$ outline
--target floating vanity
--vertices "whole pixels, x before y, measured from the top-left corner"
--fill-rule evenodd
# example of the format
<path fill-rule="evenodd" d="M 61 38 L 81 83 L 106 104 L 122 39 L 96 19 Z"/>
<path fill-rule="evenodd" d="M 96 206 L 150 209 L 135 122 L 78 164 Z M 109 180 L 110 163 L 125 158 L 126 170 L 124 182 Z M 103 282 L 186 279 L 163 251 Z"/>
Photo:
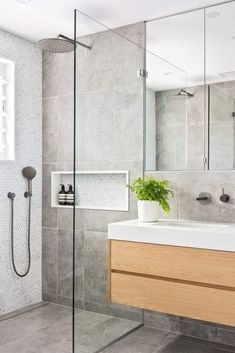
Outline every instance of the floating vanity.
<path fill-rule="evenodd" d="M 196 222 L 172 221 L 162 221 L 150 224 L 139 223 L 137 219 L 123 222 L 109 224 L 110 256 L 110 300 L 114 303 L 124 304 L 151 310 L 228 325 L 235 326 L 235 224 L 220 224 Z"/>

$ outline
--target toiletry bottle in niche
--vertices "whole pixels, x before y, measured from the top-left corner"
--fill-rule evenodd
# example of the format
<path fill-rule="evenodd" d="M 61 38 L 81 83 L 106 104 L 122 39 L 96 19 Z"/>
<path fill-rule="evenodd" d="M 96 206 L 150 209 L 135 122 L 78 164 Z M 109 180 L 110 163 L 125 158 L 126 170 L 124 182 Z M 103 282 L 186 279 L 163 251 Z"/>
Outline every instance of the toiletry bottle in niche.
<path fill-rule="evenodd" d="M 73 188 L 71 184 L 68 184 L 69 189 L 68 189 L 67 193 L 66 197 L 67 195 L 67 205 L 72 206 L 74 205 L 74 193 Z"/>
<path fill-rule="evenodd" d="M 66 205 L 67 193 L 65 189 L 65 188 L 64 184 L 60 184 L 61 186 L 61 190 L 59 192 L 59 205 Z"/>

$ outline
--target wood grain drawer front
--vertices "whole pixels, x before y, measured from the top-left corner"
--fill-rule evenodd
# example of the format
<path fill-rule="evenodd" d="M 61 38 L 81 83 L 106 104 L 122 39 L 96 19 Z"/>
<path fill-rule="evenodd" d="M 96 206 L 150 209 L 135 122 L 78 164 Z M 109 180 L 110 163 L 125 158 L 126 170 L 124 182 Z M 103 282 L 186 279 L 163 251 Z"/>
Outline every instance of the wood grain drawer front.
<path fill-rule="evenodd" d="M 130 272 L 155 276 L 173 278 L 188 281 L 231 287 L 235 287 L 235 253 L 200 249 L 150 244 L 134 242 L 121 241 L 111 240 L 111 270 Z"/>
<path fill-rule="evenodd" d="M 191 318 L 219 323 L 222 324 L 235 326 L 235 291 L 226 290 L 192 285 L 149 278 L 123 274 L 119 273 L 111 273 L 111 301 L 114 303 L 124 304 L 142 308 Z"/>

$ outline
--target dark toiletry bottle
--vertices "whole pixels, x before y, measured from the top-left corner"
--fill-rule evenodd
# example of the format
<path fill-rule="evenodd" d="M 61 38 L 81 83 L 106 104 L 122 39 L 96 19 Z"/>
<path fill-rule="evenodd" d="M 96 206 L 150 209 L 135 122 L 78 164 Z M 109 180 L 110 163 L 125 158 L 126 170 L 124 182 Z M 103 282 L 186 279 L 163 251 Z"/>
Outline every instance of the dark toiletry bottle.
<path fill-rule="evenodd" d="M 73 188 L 71 184 L 68 184 L 69 189 L 68 189 L 67 193 L 66 197 L 67 195 L 67 205 L 72 206 L 74 205 L 74 193 Z"/>
<path fill-rule="evenodd" d="M 59 192 L 59 205 L 66 205 L 67 193 L 66 193 L 64 184 L 60 184 L 61 186 L 61 190 Z"/>

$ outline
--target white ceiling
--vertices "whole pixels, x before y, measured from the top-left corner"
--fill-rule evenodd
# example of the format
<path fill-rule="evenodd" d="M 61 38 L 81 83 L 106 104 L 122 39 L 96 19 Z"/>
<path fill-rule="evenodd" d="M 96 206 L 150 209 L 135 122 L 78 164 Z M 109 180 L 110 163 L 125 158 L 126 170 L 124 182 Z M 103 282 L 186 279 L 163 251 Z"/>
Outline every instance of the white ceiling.
<path fill-rule="evenodd" d="M 16 0 L 0 0 L 0 28 L 27 39 L 31 41 L 36 41 L 42 38 L 55 36 L 61 33 L 71 36 L 73 35 L 73 12 L 75 7 L 112 28 L 137 22 L 163 16 L 218 3 L 220 1 L 212 0 L 118 0 L 31 0 L 30 4 L 24 5 L 17 3 Z M 86 34 L 86 29 L 81 35 Z"/>

